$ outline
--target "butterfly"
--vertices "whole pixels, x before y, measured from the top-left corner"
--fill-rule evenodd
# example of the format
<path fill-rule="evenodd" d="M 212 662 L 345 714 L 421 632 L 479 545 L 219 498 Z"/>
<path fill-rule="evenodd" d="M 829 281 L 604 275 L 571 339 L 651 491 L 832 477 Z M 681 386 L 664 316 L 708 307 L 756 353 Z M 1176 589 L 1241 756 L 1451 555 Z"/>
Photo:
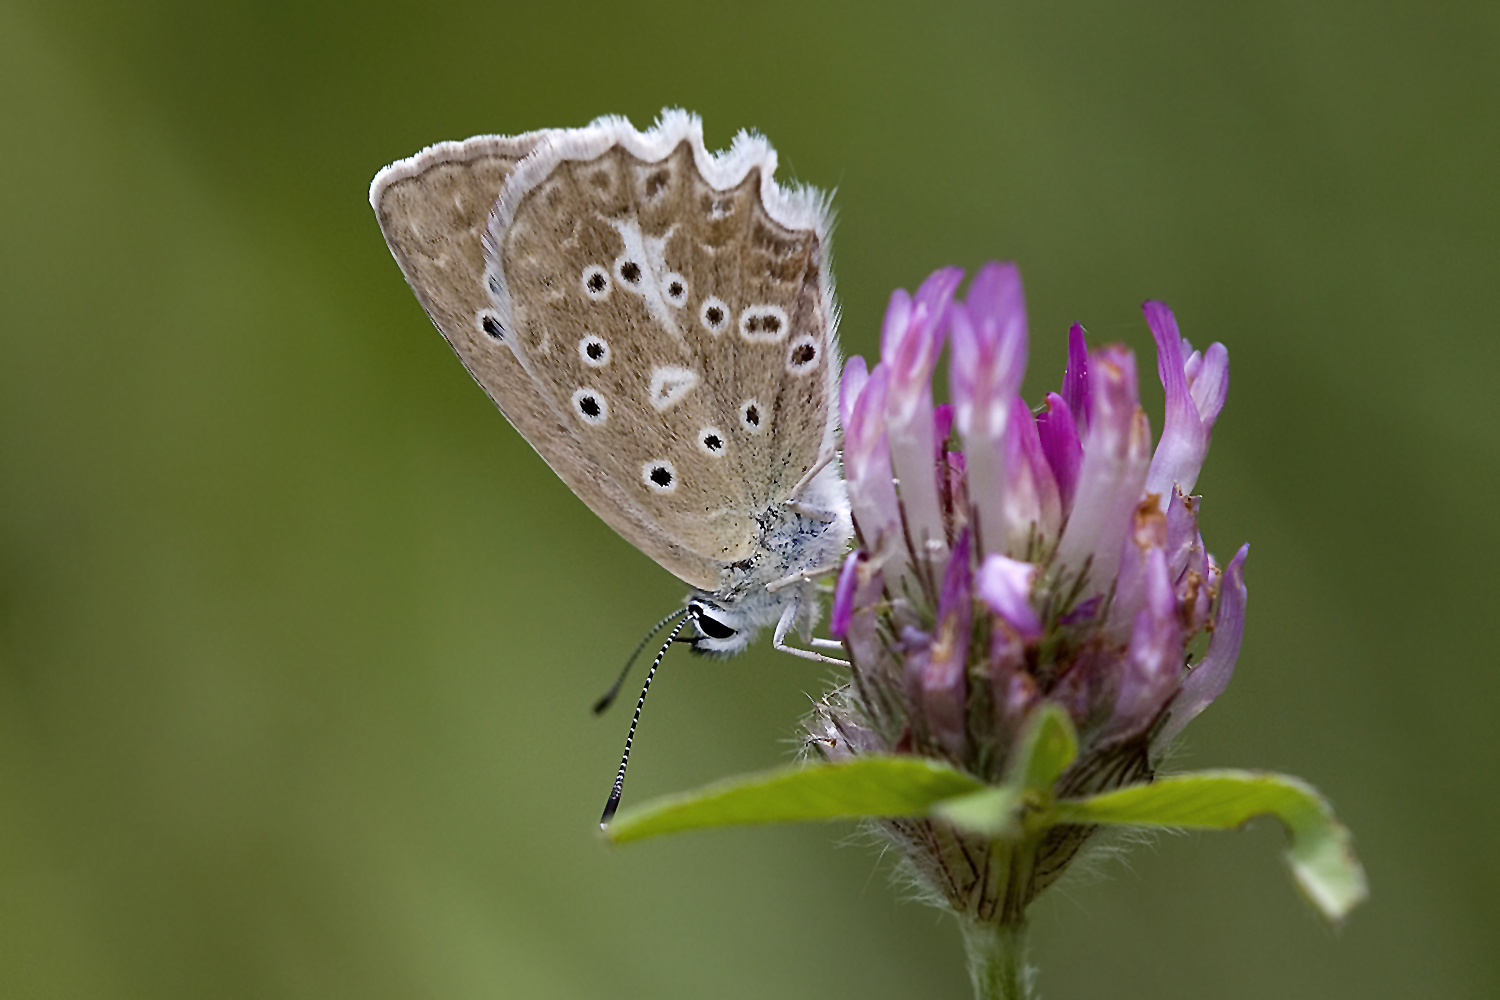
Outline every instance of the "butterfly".
<path fill-rule="evenodd" d="M 777 155 L 765 138 L 742 131 L 726 153 L 708 153 L 698 117 L 669 109 L 644 133 L 620 117 L 603 117 L 585 127 L 439 143 L 379 171 L 369 197 L 391 253 L 428 316 L 499 410 L 582 501 L 625 538 L 693 589 L 684 605 L 657 626 L 678 620 L 646 680 L 686 624 L 694 651 L 722 657 L 740 652 L 768 625 L 777 649 L 820 661 L 833 658 L 786 641 L 794 631 L 815 648 L 840 645 L 811 635 L 820 611 L 815 580 L 837 568 L 854 530 L 837 459 L 838 350 L 826 197 L 811 187 L 783 187 L 774 180 Z M 604 821 L 613 813 L 624 777 L 623 761 Z"/>

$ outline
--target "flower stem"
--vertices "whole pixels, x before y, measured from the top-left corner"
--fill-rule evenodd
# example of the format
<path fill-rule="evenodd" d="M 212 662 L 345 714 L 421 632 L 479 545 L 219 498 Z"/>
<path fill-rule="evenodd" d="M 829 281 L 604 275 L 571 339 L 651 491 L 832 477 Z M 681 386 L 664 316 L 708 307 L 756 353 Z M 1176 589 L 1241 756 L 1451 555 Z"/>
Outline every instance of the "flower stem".
<path fill-rule="evenodd" d="M 977 1000 L 1031 1000 L 1032 976 L 1024 961 L 1026 927 L 1023 923 L 1002 924 L 973 922 L 960 918 L 971 979 Z"/>

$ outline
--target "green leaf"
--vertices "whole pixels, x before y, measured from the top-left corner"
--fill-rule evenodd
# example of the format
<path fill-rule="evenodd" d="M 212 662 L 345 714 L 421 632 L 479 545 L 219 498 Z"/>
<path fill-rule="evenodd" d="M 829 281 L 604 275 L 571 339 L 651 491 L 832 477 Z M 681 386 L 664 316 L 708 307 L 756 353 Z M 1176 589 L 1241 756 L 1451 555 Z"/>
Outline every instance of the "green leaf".
<path fill-rule="evenodd" d="M 1015 841 L 1024 833 L 1020 819 L 1026 800 L 1022 790 L 1009 784 L 992 787 L 937 803 L 933 810 L 934 814 L 962 829 L 983 835 Z"/>
<path fill-rule="evenodd" d="M 1017 840 L 1025 833 L 1021 820 L 1026 807 L 1044 807 L 1050 803 L 1052 789 L 1057 779 L 1077 756 L 1077 740 L 1071 721 L 1061 706 L 1046 704 L 1035 712 L 1017 743 L 1014 756 L 1008 764 L 1004 783 L 936 804 L 934 813 L 963 829 L 988 836 Z"/>
<path fill-rule="evenodd" d="M 664 797 L 621 812 L 604 832 L 612 843 L 623 843 L 667 833 L 721 826 L 816 821 L 864 817 L 896 817 L 925 815 L 935 802 L 983 788 L 981 782 L 940 762 L 909 756 L 867 755 L 845 762 L 798 765 L 714 783 L 697 790 Z"/>
<path fill-rule="evenodd" d="M 1034 712 L 1017 746 L 1016 755 L 1008 765 L 1005 784 L 1016 786 L 1026 791 L 1048 793 L 1062 772 L 1073 762 L 1077 754 L 1077 740 L 1073 725 L 1066 712 L 1058 704 L 1045 704 Z"/>
<path fill-rule="evenodd" d="M 1364 871 L 1352 849 L 1350 832 L 1335 819 L 1331 806 L 1307 783 L 1292 777 L 1269 773 L 1225 770 L 1200 772 L 1163 778 L 1148 785 L 1133 786 L 1087 798 L 1057 802 L 1048 818 L 1055 823 L 1089 823 L 1198 829 L 1224 829 L 1238 827 L 1256 815 L 1272 814 L 1286 826 L 1292 840 L 1285 856 L 1298 887 L 1327 920 L 1338 921 L 1369 895 Z"/>

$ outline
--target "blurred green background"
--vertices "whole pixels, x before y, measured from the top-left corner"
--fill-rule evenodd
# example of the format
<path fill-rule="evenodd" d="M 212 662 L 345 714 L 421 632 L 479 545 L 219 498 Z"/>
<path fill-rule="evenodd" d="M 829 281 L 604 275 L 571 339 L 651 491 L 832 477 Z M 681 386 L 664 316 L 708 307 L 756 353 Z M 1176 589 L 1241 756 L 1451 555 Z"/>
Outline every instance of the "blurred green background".
<path fill-rule="evenodd" d="M 613 111 L 646 126 L 664 104 L 700 111 L 712 146 L 753 125 L 777 143 L 784 176 L 839 189 L 836 263 L 848 351 L 871 353 L 887 295 L 943 264 L 1017 259 L 1026 278 L 1033 328 L 1031 400 L 1059 382 L 1069 321 L 1142 350 L 1155 427 L 1161 410 L 1140 300 L 1165 298 L 1194 342 L 1229 345 L 1233 385 L 1201 486 L 1208 544 L 1222 558 L 1249 539 L 1250 622 L 1235 684 L 1190 730 L 1183 766 L 1264 766 L 1304 775 L 1328 794 L 1355 833 L 1375 894 L 1339 934 L 1321 927 L 1279 867 L 1280 830 L 1165 838 L 1047 896 L 1034 910 L 1034 953 L 1046 997 L 1488 998 L 1500 995 L 1496 602 L 1500 275 L 1500 9 L 1494 4 L 448 4 L 6 0 L 0 22 L 0 996 L 32 998 L 965 997 L 959 935 L 937 912 L 899 901 L 876 854 L 842 826 L 726 831 L 608 850 L 594 834 L 628 716 L 592 719 L 587 708 L 643 630 L 684 588 L 593 518 L 493 410 L 423 316 L 383 244 L 365 196 L 377 168 L 437 140 L 576 124 Z M 633 800 L 785 760 L 820 671 L 762 648 L 727 664 L 669 658 L 648 709 L 629 788 Z"/>

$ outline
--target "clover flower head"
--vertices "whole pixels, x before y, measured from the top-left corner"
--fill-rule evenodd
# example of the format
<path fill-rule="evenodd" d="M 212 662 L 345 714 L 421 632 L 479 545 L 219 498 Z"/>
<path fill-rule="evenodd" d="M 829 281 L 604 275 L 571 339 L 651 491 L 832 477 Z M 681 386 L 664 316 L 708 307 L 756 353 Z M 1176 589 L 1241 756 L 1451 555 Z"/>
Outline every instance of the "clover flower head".
<path fill-rule="evenodd" d="M 851 654 L 851 680 L 819 702 L 807 724 L 816 751 L 835 761 L 880 752 L 936 758 L 992 785 L 1001 781 L 1031 718 L 1046 704 L 1063 709 L 1077 732 L 1078 756 L 1056 781 L 1057 795 L 1085 795 L 1151 779 L 1164 747 L 1228 685 L 1239 650 L 1246 602 L 1243 572 L 1247 546 L 1222 566 L 1209 555 L 1198 528 L 1199 498 L 1192 494 L 1228 389 L 1228 355 L 1221 343 L 1200 354 L 1181 336 L 1172 312 L 1159 301 L 1144 304 L 1166 400 L 1163 433 L 1153 448 L 1150 423 L 1139 401 L 1135 356 L 1119 345 L 1089 348 L 1082 327 L 1071 328 L 1063 384 L 1033 411 L 1019 395 L 1027 357 L 1027 319 L 1020 275 L 1014 264 L 990 263 L 975 275 L 962 302 L 955 298 L 963 273 L 951 267 L 932 274 L 914 296 L 897 290 L 886 313 L 878 365 L 851 357 L 842 377 L 843 460 L 858 540 L 836 583 L 830 629 Z M 1024 860 L 1011 843 L 962 831 L 937 817 L 880 820 L 926 888 L 972 922 L 1012 924 L 1080 849 L 1091 827 L 1052 827 Z M 933 405 L 932 379 L 946 338 L 950 404 Z"/>

